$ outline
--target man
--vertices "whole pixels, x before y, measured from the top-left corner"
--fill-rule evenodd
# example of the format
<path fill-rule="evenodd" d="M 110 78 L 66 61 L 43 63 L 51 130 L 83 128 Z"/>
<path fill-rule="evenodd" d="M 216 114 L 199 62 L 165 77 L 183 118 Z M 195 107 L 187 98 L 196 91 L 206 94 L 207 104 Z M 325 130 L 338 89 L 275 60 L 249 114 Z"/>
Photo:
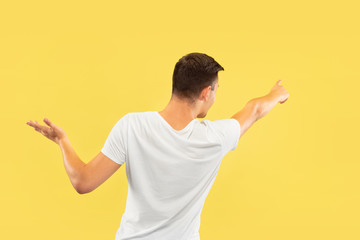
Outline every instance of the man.
<path fill-rule="evenodd" d="M 125 212 L 122 217 L 120 226 L 116 234 L 116 240 L 134 239 L 161 240 L 182 240 L 199 239 L 200 215 L 206 198 L 215 179 L 222 159 L 229 152 L 236 149 L 239 139 L 253 123 L 268 113 L 278 102 L 282 103 L 286 101 L 289 96 L 279 80 L 267 95 L 250 100 L 243 109 L 230 118 L 213 121 L 206 120 L 200 121 L 195 118 L 204 118 L 216 99 L 216 93 L 219 86 L 218 71 L 225 69 L 211 57 L 201 53 L 191 53 L 184 56 L 176 63 L 173 75 L 173 83 L 172 96 L 167 106 L 161 111 L 136 112 L 128 113 L 119 120 L 112 129 L 101 151 L 93 160 L 86 164 L 82 162 L 75 152 L 64 130 L 45 118 L 44 122 L 50 127 L 42 126 L 29 120 L 28 124 L 61 147 L 65 168 L 74 187 L 78 193 L 82 194 L 91 192 L 109 178 L 120 166 L 126 162 L 126 172 L 129 186 Z"/>

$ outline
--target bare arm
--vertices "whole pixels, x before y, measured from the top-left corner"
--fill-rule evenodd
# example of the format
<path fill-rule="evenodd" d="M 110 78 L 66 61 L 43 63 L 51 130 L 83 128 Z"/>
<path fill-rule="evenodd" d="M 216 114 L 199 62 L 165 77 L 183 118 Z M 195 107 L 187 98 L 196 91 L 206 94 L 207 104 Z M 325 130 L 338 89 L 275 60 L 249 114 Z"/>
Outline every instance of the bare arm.
<path fill-rule="evenodd" d="M 40 125 L 36 120 L 34 124 L 32 121 L 27 122 L 28 125 L 34 127 L 34 129 L 42 134 L 49 139 L 53 141 L 60 146 L 63 156 L 65 169 L 75 190 L 80 194 L 88 193 L 94 190 L 111 176 L 121 165 L 113 161 L 102 153 L 100 152 L 93 160 L 86 164 L 79 158 L 71 144 L 64 130 L 47 119 L 43 120 L 50 128 Z"/>
<path fill-rule="evenodd" d="M 249 129 L 258 118 L 257 116 L 258 114 L 258 105 L 254 98 L 253 100 L 248 101 L 244 108 L 231 117 L 232 118 L 236 119 L 239 123 L 241 128 L 240 137 Z"/>
<path fill-rule="evenodd" d="M 283 103 L 288 99 L 289 95 L 288 93 L 280 84 L 282 80 L 279 80 L 267 95 L 260 97 L 252 99 L 247 103 L 243 109 L 235 114 L 231 118 L 238 120 L 241 127 L 240 137 L 258 120 L 266 115 L 278 102 Z"/>
<path fill-rule="evenodd" d="M 82 177 L 81 175 L 85 165 L 87 165 L 85 163 L 81 161 L 81 160 L 76 153 L 69 140 L 66 136 L 59 141 L 59 145 L 61 149 L 63 157 L 65 169 L 73 186 L 78 193 L 82 193 L 79 190 L 79 186 L 81 182 Z"/>
<path fill-rule="evenodd" d="M 83 163 L 76 153 L 67 137 L 59 140 L 59 145 L 61 148 L 63 155 L 65 168 L 73 186 L 79 194 L 83 194 L 88 193 L 94 190 L 104 182 L 111 176 L 112 176 L 121 165 L 113 161 L 101 152 L 91 161 L 87 164 Z"/>

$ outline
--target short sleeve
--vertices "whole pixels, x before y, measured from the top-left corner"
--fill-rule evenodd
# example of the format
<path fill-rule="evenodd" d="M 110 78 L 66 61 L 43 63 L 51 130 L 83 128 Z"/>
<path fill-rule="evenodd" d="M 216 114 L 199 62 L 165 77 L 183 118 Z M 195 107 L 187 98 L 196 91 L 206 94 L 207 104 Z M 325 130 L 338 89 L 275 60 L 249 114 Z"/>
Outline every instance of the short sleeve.
<path fill-rule="evenodd" d="M 240 136 L 241 127 L 239 122 L 235 119 L 233 118 L 229 118 L 231 119 L 224 119 L 213 121 L 212 122 L 215 130 L 217 134 L 220 138 L 223 149 L 225 153 L 235 150 L 238 144 L 238 143 Z"/>
<path fill-rule="evenodd" d="M 113 127 L 110 132 L 101 151 L 101 152 L 115 162 L 122 165 L 125 161 L 126 163 L 127 151 L 127 128 L 128 124 L 127 120 L 128 118 L 128 114 L 124 116 L 113 126 Z"/>

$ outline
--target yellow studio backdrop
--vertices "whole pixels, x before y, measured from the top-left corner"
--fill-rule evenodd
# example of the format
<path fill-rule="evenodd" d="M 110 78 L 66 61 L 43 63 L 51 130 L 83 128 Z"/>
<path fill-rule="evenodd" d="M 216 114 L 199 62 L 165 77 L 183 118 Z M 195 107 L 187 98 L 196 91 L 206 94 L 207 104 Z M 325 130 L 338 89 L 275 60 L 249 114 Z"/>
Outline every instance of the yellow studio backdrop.
<path fill-rule="evenodd" d="M 240 139 L 237 149 L 225 156 L 214 184 L 205 202 L 201 217 L 200 235 L 202 240 L 233 239 L 255 240 L 360 239 L 360 215 L 359 110 L 360 62 L 359 3 L 355 1 L 298 1 L 143 1 L 137 2 L 125 1 L 3 1 L 0 5 L 1 152 L 0 239 L 61 239 L 114 240 L 125 207 L 127 188 L 125 165 L 93 192 L 80 196 L 72 186 L 65 170 L 60 147 L 26 124 L 30 119 L 44 125 L 45 116 L 64 129 L 81 160 L 87 163 L 99 153 L 112 127 L 125 113 L 162 110 L 171 97 L 172 72 L 178 59 L 190 52 L 202 52 L 214 57 L 226 70 L 219 72 L 219 88 L 216 101 L 205 118 L 211 120 L 228 118 L 241 109 L 249 99 L 266 95 L 279 78 L 290 96 L 286 103 L 278 105 L 267 115 L 255 123 Z"/>

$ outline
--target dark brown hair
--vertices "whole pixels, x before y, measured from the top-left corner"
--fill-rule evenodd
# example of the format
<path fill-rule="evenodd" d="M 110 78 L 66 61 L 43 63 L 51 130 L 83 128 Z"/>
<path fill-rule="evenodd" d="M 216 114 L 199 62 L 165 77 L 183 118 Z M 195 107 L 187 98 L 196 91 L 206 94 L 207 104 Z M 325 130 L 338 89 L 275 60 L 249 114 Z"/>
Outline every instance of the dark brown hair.
<path fill-rule="evenodd" d="M 225 69 L 211 57 L 203 53 L 194 52 L 186 55 L 179 59 L 175 66 L 174 73 L 173 71 L 172 91 L 173 95 L 175 95 L 180 98 L 185 99 L 192 104 L 198 97 L 203 89 L 210 85 L 213 91 L 214 86 L 214 82 L 218 76 L 218 71 Z"/>

